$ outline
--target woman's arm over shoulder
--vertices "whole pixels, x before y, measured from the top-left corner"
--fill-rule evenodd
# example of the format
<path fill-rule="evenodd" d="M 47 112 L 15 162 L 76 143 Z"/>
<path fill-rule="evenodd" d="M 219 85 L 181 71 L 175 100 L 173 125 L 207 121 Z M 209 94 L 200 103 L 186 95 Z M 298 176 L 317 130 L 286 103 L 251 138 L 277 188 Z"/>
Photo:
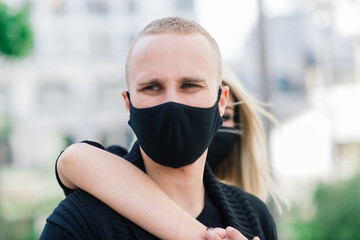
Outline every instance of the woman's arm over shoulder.
<path fill-rule="evenodd" d="M 95 159 L 97 161 L 101 161 L 102 154 L 100 153 L 99 149 L 104 150 L 106 149 L 98 143 L 89 141 L 84 141 L 80 143 L 75 143 L 66 148 L 59 156 L 56 163 L 56 170 L 59 177 L 61 183 L 63 183 L 66 187 L 72 189 L 76 189 L 80 187 L 76 184 L 76 180 L 74 181 L 72 174 L 73 172 L 78 173 L 75 175 L 80 175 L 85 169 L 86 171 L 89 164 L 95 164 L 91 162 Z"/>
<path fill-rule="evenodd" d="M 83 144 L 87 144 L 102 150 L 106 150 L 101 144 L 93 141 L 85 140 L 80 143 L 76 143 L 71 145 L 61 152 L 58 157 L 55 164 L 55 172 L 57 180 L 59 184 L 65 193 L 66 196 L 73 192 L 75 189 L 79 188 L 70 177 L 67 176 L 67 166 L 71 166 L 76 171 L 82 171 L 87 169 L 80 169 L 88 162 L 86 162 L 89 156 L 87 150 L 81 150 Z M 77 155 L 74 154 L 79 154 L 79 157 L 75 158 Z"/>
<path fill-rule="evenodd" d="M 158 237 L 164 239 L 188 239 L 195 236 L 198 239 L 205 238 L 206 227 L 200 223 L 174 202 L 161 190 L 159 186 L 148 177 L 145 173 L 128 161 L 118 156 L 85 143 L 76 143 L 67 148 L 60 157 L 58 163 L 59 176 L 66 186 L 83 189 L 103 202 L 120 214 Z M 143 203 L 146 198 L 147 204 Z"/>

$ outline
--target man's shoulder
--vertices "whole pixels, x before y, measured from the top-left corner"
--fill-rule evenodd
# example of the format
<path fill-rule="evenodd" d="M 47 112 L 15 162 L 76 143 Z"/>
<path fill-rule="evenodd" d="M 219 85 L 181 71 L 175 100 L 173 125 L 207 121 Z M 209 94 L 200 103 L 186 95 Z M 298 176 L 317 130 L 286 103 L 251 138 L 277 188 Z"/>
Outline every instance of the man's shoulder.
<path fill-rule="evenodd" d="M 65 218 L 78 221 L 80 223 L 88 224 L 89 223 L 94 223 L 101 219 L 101 221 L 107 221 L 109 214 L 108 214 L 111 210 L 108 206 L 90 194 L 80 189 L 78 189 L 69 195 L 63 200 L 60 203 L 55 209 L 53 213 L 50 215 L 49 220 L 57 221 L 61 221 Z"/>
<path fill-rule="evenodd" d="M 266 204 L 256 196 L 245 191 L 235 186 L 220 183 L 223 192 L 234 212 L 241 212 L 237 209 L 241 208 L 242 212 L 243 213 L 247 216 L 256 232 L 263 232 L 265 239 L 277 239 L 276 228 L 274 220 L 271 213 L 268 208 Z M 256 228 L 260 227 L 260 229 Z"/>
<path fill-rule="evenodd" d="M 64 199 L 61 203 L 75 205 L 78 207 L 85 206 L 85 208 L 96 208 L 94 207 L 104 208 L 108 206 L 106 205 L 95 197 L 90 194 L 87 192 L 81 189 L 78 189 Z M 91 205 L 87 205 L 90 204 L 91 202 Z"/>
<path fill-rule="evenodd" d="M 103 203 L 91 195 L 84 191 L 80 190 L 76 190 L 59 203 L 59 204 L 47 219 L 47 222 L 43 231 L 41 239 L 59 239 L 55 237 L 62 235 L 66 239 L 114 239 L 113 229 L 109 215 L 111 209 Z"/>
<path fill-rule="evenodd" d="M 106 146 L 106 150 L 111 153 L 112 153 L 121 157 L 126 156 L 128 154 L 128 150 L 125 148 L 119 145 L 112 145 L 107 147 Z"/>
<path fill-rule="evenodd" d="M 249 204 L 257 209 L 266 209 L 267 211 L 267 207 L 265 203 L 253 194 L 249 193 L 238 187 L 231 185 L 223 183 L 220 183 L 220 186 L 225 194 L 234 196 L 238 201 L 242 201 L 246 200 L 247 204 Z"/>
<path fill-rule="evenodd" d="M 121 239 L 158 239 L 153 236 L 130 221 L 90 194 L 80 189 L 78 189 L 69 195 L 62 201 L 48 218 L 47 221 L 47 225 L 44 230 L 48 232 L 57 227 L 57 234 L 64 233 L 79 237 L 70 238 L 73 239 L 117 239 L 121 236 Z"/>

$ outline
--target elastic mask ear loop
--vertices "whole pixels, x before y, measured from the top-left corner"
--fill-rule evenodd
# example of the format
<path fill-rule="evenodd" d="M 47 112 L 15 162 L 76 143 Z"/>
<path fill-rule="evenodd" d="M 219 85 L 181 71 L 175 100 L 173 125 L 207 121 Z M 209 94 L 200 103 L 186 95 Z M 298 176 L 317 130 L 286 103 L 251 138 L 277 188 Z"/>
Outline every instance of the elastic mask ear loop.
<path fill-rule="evenodd" d="M 130 94 L 127 90 L 126 93 L 127 96 L 131 107 L 133 107 L 130 97 Z"/>
<path fill-rule="evenodd" d="M 222 93 L 222 88 L 220 87 L 218 91 L 218 95 L 217 102 L 218 104 L 221 97 Z"/>
<path fill-rule="evenodd" d="M 126 91 L 126 94 L 130 102 L 130 95 L 128 91 Z"/>

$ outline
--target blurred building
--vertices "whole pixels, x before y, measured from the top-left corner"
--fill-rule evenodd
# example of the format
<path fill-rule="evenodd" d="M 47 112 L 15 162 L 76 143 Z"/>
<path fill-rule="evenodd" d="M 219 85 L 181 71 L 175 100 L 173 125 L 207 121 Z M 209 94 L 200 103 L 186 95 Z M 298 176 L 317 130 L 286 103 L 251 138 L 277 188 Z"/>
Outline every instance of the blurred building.
<path fill-rule="evenodd" d="M 174 15 L 194 18 L 194 0 L 76 0 L 43 0 L 21 1 L 8 0 L 4 3 L 15 8 L 30 2 L 31 16 L 35 38 L 35 45 L 32 55 L 24 60 L 14 60 L 0 59 L 0 112 L 3 131 L 8 133 L 10 149 L 8 153 L 2 152 L 3 162 L 30 167 L 52 165 L 58 153 L 69 143 L 86 139 L 99 141 L 107 145 L 116 144 L 128 147 L 133 138 L 127 123 L 128 116 L 123 105 L 121 90 L 126 88 L 124 77 L 124 69 L 125 59 L 129 45 L 134 36 L 148 23 L 155 18 Z"/>
<path fill-rule="evenodd" d="M 316 8 L 295 12 L 284 16 L 268 19 L 267 23 L 266 34 L 269 88 L 271 105 L 270 110 L 280 122 L 280 126 L 273 129 L 270 140 L 271 156 L 274 171 L 285 191 L 293 197 L 300 201 L 305 200 L 299 197 L 299 192 L 312 185 L 319 179 L 333 180 L 346 177 L 359 170 L 360 162 L 360 126 L 356 123 L 360 122 L 360 113 L 354 107 L 359 100 L 360 86 L 357 77 L 357 66 L 354 45 L 356 39 L 345 37 L 339 33 L 336 27 L 337 16 L 331 6 L 321 5 Z M 259 50 L 259 32 L 256 27 L 249 36 L 246 46 L 246 55 L 242 56 L 237 63 L 232 64 L 238 69 L 239 75 L 250 90 L 256 93 L 261 93 L 262 84 L 260 80 Z M 262 99 L 261 94 L 257 94 L 258 99 Z"/>
<path fill-rule="evenodd" d="M 337 84 L 350 83 L 355 81 L 354 55 L 353 42 L 349 39 L 345 39 L 335 33 L 333 29 L 329 26 L 325 28 L 316 25 L 316 11 L 312 11 L 296 12 L 292 14 L 271 19 L 266 22 L 266 37 L 268 69 L 268 78 L 270 89 L 267 90 L 271 93 L 271 102 L 274 106 L 272 110 L 276 117 L 282 119 L 297 113 L 302 110 L 308 107 L 307 100 L 308 92 L 320 86 L 329 86 Z M 247 50 L 234 66 L 238 71 L 242 81 L 247 85 L 250 90 L 258 94 L 258 98 L 262 99 L 261 93 L 262 84 L 260 80 L 259 52 L 259 33 L 258 28 L 255 28 L 249 36 L 245 47 Z"/>

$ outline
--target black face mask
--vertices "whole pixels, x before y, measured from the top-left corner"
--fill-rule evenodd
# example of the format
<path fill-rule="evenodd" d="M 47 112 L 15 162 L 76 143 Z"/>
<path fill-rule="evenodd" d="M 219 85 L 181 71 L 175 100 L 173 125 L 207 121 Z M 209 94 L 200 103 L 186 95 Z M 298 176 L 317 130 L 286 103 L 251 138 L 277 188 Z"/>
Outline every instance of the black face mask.
<path fill-rule="evenodd" d="M 236 129 L 228 127 L 221 127 L 214 137 L 209 147 L 207 157 L 207 161 L 209 164 L 212 170 L 214 170 L 228 155 L 232 149 L 235 143 L 237 135 L 235 132 L 230 132 L 232 131 L 236 131 Z"/>
<path fill-rule="evenodd" d="M 172 102 L 168 102 L 163 104 L 148 108 L 139 109 L 134 107 L 130 102 L 130 118 L 128 123 L 133 130 L 143 151 L 154 161 L 162 165 L 175 168 L 182 167 L 193 163 L 203 154 L 210 144 L 217 131 L 222 124 L 222 120 L 219 111 L 218 104 L 221 94 L 221 88 L 218 93 L 218 98 L 215 104 L 209 108 L 199 108 Z M 130 100 L 128 91 L 127 95 Z"/>

